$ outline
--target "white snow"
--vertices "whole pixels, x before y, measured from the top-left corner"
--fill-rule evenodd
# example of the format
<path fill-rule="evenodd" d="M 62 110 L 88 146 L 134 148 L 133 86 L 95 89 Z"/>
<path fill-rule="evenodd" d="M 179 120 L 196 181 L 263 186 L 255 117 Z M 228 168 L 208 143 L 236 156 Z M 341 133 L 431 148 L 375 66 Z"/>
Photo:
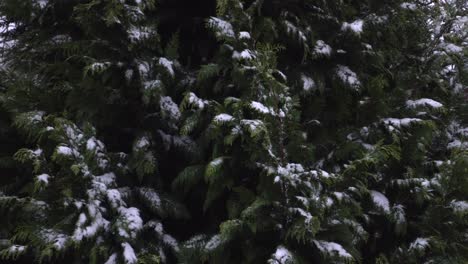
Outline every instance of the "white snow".
<path fill-rule="evenodd" d="M 342 82 L 349 85 L 350 86 L 355 89 L 357 89 L 361 84 L 357 77 L 357 74 L 354 72 L 348 67 L 343 65 L 338 65 L 336 69 L 336 71 L 337 75 Z"/>
<path fill-rule="evenodd" d="M 71 156 L 73 152 L 71 148 L 64 146 L 59 146 L 57 149 L 57 153 L 65 156 Z"/>
<path fill-rule="evenodd" d="M 373 190 L 371 190 L 370 193 L 372 199 L 374 203 L 378 208 L 382 209 L 385 213 L 389 213 L 390 212 L 389 201 L 387 197 L 383 194 L 380 192 Z"/>
<path fill-rule="evenodd" d="M 401 4 L 400 3 L 400 7 L 404 9 L 412 10 L 413 11 L 417 9 L 417 8 L 416 4 L 412 3 L 405 2 Z"/>
<path fill-rule="evenodd" d="M 45 116 L 45 112 L 41 111 L 34 111 L 36 112 L 31 112 L 30 115 L 30 122 L 35 123 L 41 122 L 43 119 L 44 114 Z"/>
<path fill-rule="evenodd" d="M 293 260 L 293 258 L 291 252 L 283 246 L 281 245 L 279 246 L 278 246 L 275 252 L 272 256 L 272 259 L 269 260 L 269 263 L 272 264 L 286 264 Z"/>
<path fill-rule="evenodd" d="M 330 56 L 332 51 L 332 48 L 322 40 L 317 40 L 316 44 L 314 48 L 314 52 L 317 54 L 326 56 Z"/>
<path fill-rule="evenodd" d="M 163 96 L 160 100 L 160 107 L 161 109 L 164 113 L 165 114 L 175 120 L 179 120 L 181 116 L 181 113 L 177 104 L 173 101 L 171 97 L 167 96 Z"/>
<path fill-rule="evenodd" d="M 208 21 L 208 25 L 216 30 L 216 36 L 221 37 L 227 37 L 234 38 L 235 36 L 232 25 L 228 22 L 219 18 L 213 17 L 211 17 Z"/>
<path fill-rule="evenodd" d="M 16 254 L 22 252 L 26 249 L 26 246 L 18 245 L 13 245 L 8 248 L 8 250 L 11 254 L 12 253 Z"/>
<path fill-rule="evenodd" d="M 159 64 L 162 65 L 171 76 L 174 77 L 175 73 L 173 67 L 173 62 L 163 57 L 159 58 Z"/>
<path fill-rule="evenodd" d="M 204 250 L 211 251 L 217 248 L 220 244 L 222 240 L 220 235 L 215 235 L 206 243 L 205 248 L 206 249 Z"/>
<path fill-rule="evenodd" d="M 232 121 L 234 119 L 231 115 L 223 113 L 222 114 L 218 114 L 218 115 L 214 117 L 213 121 L 216 123 L 226 123 Z"/>
<path fill-rule="evenodd" d="M 115 182 L 116 176 L 113 172 L 109 172 L 99 176 L 95 176 L 95 181 L 104 184 L 106 186 L 108 186 Z"/>
<path fill-rule="evenodd" d="M 142 229 L 143 225 L 143 221 L 140 216 L 138 208 L 132 207 L 129 208 L 121 207 L 118 210 L 120 215 L 119 220 L 119 224 L 123 225 L 124 229 L 120 228 L 119 229 L 119 235 L 120 235 L 125 238 L 132 238 L 132 239 L 136 238 L 138 231 Z"/>
<path fill-rule="evenodd" d="M 156 207 L 156 208 L 161 206 L 161 199 L 158 193 L 154 190 L 150 188 L 139 188 L 138 191 L 139 195 L 143 197 L 150 203 L 152 207 Z"/>
<path fill-rule="evenodd" d="M 241 31 L 240 33 L 239 31 L 239 39 L 249 39 L 251 38 L 250 33 L 245 31 Z"/>
<path fill-rule="evenodd" d="M 265 106 L 261 103 L 259 102 L 253 101 L 250 103 L 250 107 L 255 110 L 263 114 L 267 114 L 270 113 L 270 110 Z"/>
<path fill-rule="evenodd" d="M 137 262 L 137 258 L 135 254 L 134 250 L 130 244 L 126 242 L 125 242 L 121 244 L 121 245 L 123 249 L 123 253 L 124 259 L 126 264 L 133 264 Z"/>
<path fill-rule="evenodd" d="M 322 241 L 318 240 L 314 240 L 314 243 L 318 249 L 324 253 L 325 253 L 332 256 L 336 254 L 341 257 L 344 258 L 352 258 L 352 257 L 340 244 L 333 242 Z"/>
<path fill-rule="evenodd" d="M 234 51 L 232 57 L 233 59 L 242 60 L 240 59 L 250 60 L 254 59 L 256 57 L 254 52 L 248 49 L 244 49 L 246 50 L 240 51 L 242 52 Z"/>
<path fill-rule="evenodd" d="M 446 52 L 449 53 L 461 53 L 463 52 L 463 48 L 454 44 L 450 43 L 447 44 L 443 47 Z"/>
<path fill-rule="evenodd" d="M 134 26 L 131 26 L 127 31 L 129 38 L 132 41 L 130 42 L 136 43 L 150 37 L 150 30 L 146 27 L 142 27 L 138 28 Z"/>
<path fill-rule="evenodd" d="M 453 200 L 450 204 L 454 211 L 459 213 L 466 212 L 468 211 L 468 202 L 464 201 L 459 201 Z"/>
<path fill-rule="evenodd" d="M 302 75 L 301 78 L 303 86 L 304 91 L 309 91 L 314 88 L 316 87 L 316 85 L 313 79 L 305 75 Z"/>
<path fill-rule="evenodd" d="M 113 253 L 107 260 L 104 264 L 117 264 L 117 253 Z"/>
<path fill-rule="evenodd" d="M 241 124 L 247 127 L 249 131 L 249 132 L 254 133 L 257 129 L 258 128 L 263 126 L 263 122 L 260 120 L 251 120 L 243 119 L 242 121 L 241 119 Z"/>
<path fill-rule="evenodd" d="M 37 3 L 41 9 L 45 8 L 48 3 L 48 0 L 37 0 Z"/>
<path fill-rule="evenodd" d="M 433 108 L 439 108 L 443 106 L 441 103 L 436 101 L 432 99 L 426 98 L 420 98 L 422 99 L 414 100 L 409 100 L 406 102 L 406 106 L 410 108 L 415 108 L 419 106 L 425 106 Z"/>
<path fill-rule="evenodd" d="M 304 33 L 300 30 L 293 24 L 289 21 L 285 21 L 286 26 L 287 28 L 287 32 L 291 34 L 297 34 L 298 40 L 299 41 L 306 42 L 307 40 L 307 39 Z"/>
<path fill-rule="evenodd" d="M 203 109 L 208 102 L 209 101 L 203 100 L 197 97 L 194 93 L 190 92 L 188 98 L 188 103 L 195 106 L 199 109 Z"/>
<path fill-rule="evenodd" d="M 409 249 L 412 250 L 424 250 L 429 244 L 429 240 L 426 238 L 418 238 L 413 242 L 411 243 Z"/>
<path fill-rule="evenodd" d="M 61 250 L 65 248 L 65 244 L 68 242 L 69 238 L 67 235 L 59 233 L 57 231 L 50 229 L 44 229 L 39 232 L 41 237 L 46 243 L 50 244 L 58 250 Z"/>
<path fill-rule="evenodd" d="M 145 136 L 144 136 L 140 138 L 139 138 L 134 145 L 135 150 L 140 150 L 149 146 L 150 144 L 149 138 Z"/>
<path fill-rule="evenodd" d="M 345 22 L 342 24 L 342 28 L 340 28 L 344 31 L 349 30 L 353 32 L 358 35 L 363 32 L 363 24 L 364 24 L 363 20 L 359 20 L 361 19 L 350 22 L 352 23 Z"/>
<path fill-rule="evenodd" d="M 48 185 L 49 181 L 49 177 L 51 177 L 47 174 L 42 174 L 40 175 L 39 175 L 36 177 L 38 181 L 44 183 L 46 185 Z"/>
<path fill-rule="evenodd" d="M 421 122 L 423 120 L 416 118 L 405 118 L 401 119 L 393 118 L 386 118 L 382 119 L 382 122 L 387 125 L 390 131 L 392 131 L 395 127 L 397 128 L 406 127 L 413 123 Z"/>
<path fill-rule="evenodd" d="M 108 189 L 106 193 L 107 198 L 112 207 L 113 208 L 117 209 L 118 208 L 123 204 L 123 201 L 120 192 L 116 189 Z"/>

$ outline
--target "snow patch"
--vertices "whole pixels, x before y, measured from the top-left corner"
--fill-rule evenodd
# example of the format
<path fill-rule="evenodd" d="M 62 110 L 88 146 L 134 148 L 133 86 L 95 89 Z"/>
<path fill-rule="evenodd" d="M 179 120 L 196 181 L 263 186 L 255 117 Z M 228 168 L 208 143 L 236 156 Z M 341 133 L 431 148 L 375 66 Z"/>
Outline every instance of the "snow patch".
<path fill-rule="evenodd" d="M 175 73 L 173 67 L 173 62 L 163 57 L 159 58 L 159 64 L 162 65 L 171 76 L 174 77 Z"/>
<path fill-rule="evenodd" d="M 43 174 L 39 175 L 35 178 L 37 178 L 37 181 L 41 182 L 46 185 L 48 185 L 49 181 L 49 177 L 51 177 L 47 174 Z"/>
<path fill-rule="evenodd" d="M 390 212 L 389 201 L 387 197 L 383 194 L 377 191 L 371 190 L 370 193 L 372 199 L 374 203 L 378 208 L 382 209 L 385 213 L 389 213 Z"/>
<path fill-rule="evenodd" d="M 441 103 L 436 101 L 432 99 L 426 98 L 420 98 L 422 99 L 414 100 L 409 100 L 406 102 L 406 106 L 409 108 L 415 108 L 419 106 L 425 106 L 433 108 L 439 108 L 443 106 Z"/>
<path fill-rule="evenodd" d="M 214 117 L 213 121 L 216 123 L 226 123 L 232 121 L 234 119 L 233 116 L 232 116 L 228 114 L 222 113 L 223 114 L 218 114 L 218 115 Z"/>
<path fill-rule="evenodd" d="M 250 33 L 245 31 L 241 31 L 240 33 L 239 31 L 239 39 L 250 39 L 251 37 Z"/>
<path fill-rule="evenodd" d="M 361 84 L 357 77 L 357 74 L 350 69 L 349 67 L 342 65 L 338 65 L 336 69 L 336 73 L 339 78 L 343 83 L 347 84 L 353 88 L 355 89 L 359 88 L 359 87 Z"/>
<path fill-rule="evenodd" d="M 234 38 L 235 36 L 234 31 L 232 25 L 228 22 L 219 18 L 213 17 L 211 17 L 208 21 L 208 25 L 213 28 L 214 28 L 216 32 L 215 33 L 217 37 L 225 37 Z"/>
<path fill-rule="evenodd" d="M 293 259 L 293 257 L 290 251 L 283 246 L 278 246 L 274 254 L 272 255 L 272 259 L 269 260 L 269 263 L 272 264 L 286 264 L 292 261 Z"/>
<path fill-rule="evenodd" d="M 332 51 L 332 48 L 322 40 L 317 40 L 316 44 L 314 48 L 314 50 L 315 54 L 327 56 L 330 56 Z"/>
<path fill-rule="evenodd" d="M 400 7 L 404 9 L 412 10 L 413 11 L 417 9 L 417 8 L 416 4 L 412 3 L 405 2 L 401 4 L 400 3 Z"/>
<path fill-rule="evenodd" d="M 426 238 L 418 238 L 413 242 L 411 243 L 409 249 L 412 250 L 423 250 L 429 246 L 429 240 Z"/>
<path fill-rule="evenodd" d="M 315 88 L 316 86 L 316 85 L 313 79 L 305 75 L 302 75 L 301 78 L 303 86 L 304 91 L 310 91 L 310 90 Z"/>
<path fill-rule="evenodd" d="M 178 105 L 173 101 L 171 97 L 167 96 L 162 96 L 159 103 L 160 105 L 160 107 L 164 114 L 170 117 L 175 120 L 179 120 L 181 116 L 181 114 Z"/>
<path fill-rule="evenodd" d="M 57 153 L 64 156 L 71 156 L 73 153 L 72 149 L 68 147 L 64 146 L 59 146 L 57 149 Z"/>
<path fill-rule="evenodd" d="M 253 101 L 250 103 L 250 107 L 255 110 L 263 114 L 267 114 L 270 113 L 270 110 L 265 106 L 261 103 L 259 102 Z"/>
<path fill-rule="evenodd" d="M 314 243 L 319 250 L 324 253 L 332 256 L 337 254 L 339 256 L 343 258 L 352 258 L 352 257 L 340 244 L 333 242 L 314 240 Z"/>
<path fill-rule="evenodd" d="M 133 264 L 137 262 L 137 258 L 135 254 L 134 250 L 130 244 L 126 242 L 125 242 L 121 244 L 121 245 L 123 249 L 123 253 L 124 259 L 126 264 Z"/>
<path fill-rule="evenodd" d="M 361 19 L 357 20 L 356 20 L 350 23 L 346 22 L 343 23 L 341 29 L 344 31 L 350 30 L 351 31 L 358 35 L 363 32 L 363 24 L 364 24 L 363 20 L 359 20 Z"/>

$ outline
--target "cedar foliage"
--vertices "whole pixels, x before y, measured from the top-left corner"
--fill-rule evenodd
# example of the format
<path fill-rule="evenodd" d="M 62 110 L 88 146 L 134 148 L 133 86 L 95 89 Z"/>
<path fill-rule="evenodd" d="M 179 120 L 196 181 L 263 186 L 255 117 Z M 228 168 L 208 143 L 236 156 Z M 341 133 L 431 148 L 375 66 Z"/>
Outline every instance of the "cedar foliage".
<path fill-rule="evenodd" d="M 468 179 L 467 53 L 468 5 L 463 1 L 288 1 L 246 0 L 189 1 L 143 0 L 5 0 L 0 3 L 0 145 L 0 263 L 198 263 L 466 263 L 468 259 Z"/>

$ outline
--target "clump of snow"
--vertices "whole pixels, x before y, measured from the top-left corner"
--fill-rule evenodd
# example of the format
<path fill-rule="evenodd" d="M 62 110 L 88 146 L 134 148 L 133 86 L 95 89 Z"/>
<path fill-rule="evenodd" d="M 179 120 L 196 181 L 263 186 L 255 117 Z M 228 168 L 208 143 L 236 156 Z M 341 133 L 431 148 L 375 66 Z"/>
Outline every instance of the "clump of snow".
<path fill-rule="evenodd" d="M 238 60 L 244 59 L 245 60 L 251 60 L 255 58 L 256 57 L 254 52 L 248 49 L 246 49 L 240 52 L 236 51 L 233 52 L 232 58 Z"/>
<path fill-rule="evenodd" d="M 175 73 L 173 67 L 173 62 L 163 57 L 159 58 L 159 64 L 162 65 L 171 76 L 174 77 Z"/>
<path fill-rule="evenodd" d="M 451 54 L 457 53 L 461 53 L 463 52 L 463 48 L 454 44 L 450 43 L 446 44 L 443 48 L 447 53 L 453 53 Z"/>
<path fill-rule="evenodd" d="M 363 20 L 359 20 L 361 19 L 357 20 L 356 20 L 350 23 L 346 22 L 343 23 L 341 28 L 343 31 L 347 31 L 348 30 L 353 32 L 358 35 L 363 32 L 363 24 L 364 24 Z"/>
<path fill-rule="evenodd" d="M 387 197 L 383 194 L 377 191 L 373 190 L 371 190 L 370 193 L 372 199 L 374 203 L 378 208 L 382 209 L 385 213 L 389 213 L 390 212 L 389 201 Z"/>
<path fill-rule="evenodd" d="M 48 185 L 49 181 L 49 177 L 51 177 L 47 174 L 43 174 L 39 175 L 35 178 L 37 178 L 37 181 L 41 182 L 46 185 Z"/>
<path fill-rule="evenodd" d="M 420 98 L 422 99 L 414 100 L 409 100 L 406 102 L 406 106 L 410 108 L 415 108 L 421 106 L 425 106 L 433 108 L 439 108 L 443 106 L 441 103 L 436 101 L 432 99 L 426 98 Z"/>
<path fill-rule="evenodd" d="M 270 113 L 270 110 L 265 106 L 261 103 L 259 102 L 253 101 L 250 103 L 250 107 L 255 110 L 263 114 L 267 114 Z"/>
<path fill-rule="evenodd" d="M 252 133 L 256 132 L 259 127 L 263 127 L 263 122 L 260 120 L 253 120 L 243 119 L 242 121 L 241 119 L 241 124 L 247 127 L 250 132 Z"/>
<path fill-rule="evenodd" d="M 412 250 L 423 250 L 429 246 L 429 240 L 426 238 L 418 238 L 413 242 L 411 243 L 409 249 Z"/>
<path fill-rule="evenodd" d="M 349 259 L 353 257 L 339 244 L 334 242 L 321 241 L 319 240 L 314 240 L 314 243 L 319 250 L 324 253 L 331 256 L 336 255 L 340 257 Z"/>
<path fill-rule="evenodd" d="M 167 96 L 163 96 L 160 100 L 160 107 L 163 112 L 165 115 L 170 117 L 175 120 L 179 120 L 181 116 L 181 114 L 178 105 L 173 101 L 171 97 Z"/>
<path fill-rule="evenodd" d="M 136 256 L 133 248 L 129 243 L 125 242 L 121 244 L 121 245 L 123 249 L 123 254 L 124 260 L 126 264 L 133 264 L 137 263 L 137 258 Z"/>
<path fill-rule="evenodd" d="M 211 251 L 215 249 L 221 244 L 222 240 L 220 235 L 215 235 L 206 243 L 205 248 L 206 251 Z"/>
<path fill-rule="evenodd" d="M 48 0 L 37 0 L 37 2 L 38 6 L 42 9 L 46 7 L 48 3 Z"/>
<path fill-rule="evenodd" d="M 316 45 L 315 44 L 314 50 L 315 54 L 326 56 L 330 56 L 332 51 L 332 48 L 322 40 L 317 40 Z"/>
<path fill-rule="evenodd" d="M 454 211 L 460 213 L 467 212 L 468 210 L 468 202 L 464 201 L 457 201 L 453 200 L 450 204 Z"/>
<path fill-rule="evenodd" d="M 138 151 L 139 150 L 143 149 L 149 146 L 150 145 L 150 141 L 148 137 L 146 136 L 142 136 L 144 137 L 141 137 L 136 141 L 134 145 L 134 149 Z"/>
<path fill-rule="evenodd" d="M 104 144 L 100 141 L 95 138 L 96 137 L 92 137 L 88 139 L 86 145 L 86 149 L 89 151 L 99 151 L 104 149 Z"/>
<path fill-rule="evenodd" d="M 309 91 L 314 88 L 316 87 L 316 85 L 313 79 L 305 75 L 302 75 L 301 78 L 303 86 L 304 91 Z"/>
<path fill-rule="evenodd" d="M 208 25 L 213 28 L 215 29 L 215 33 L 217 37 L 225 37 L 234 38 L 235 36 L 234 31 L 232 25 L 228 22 L 219 18 L 213 17 L 211 17 L 208 21 Z"/>
<path fill-rule="evenodd" d="M 50 244 L 58 250 L 60 250 L 64 249 L 66 244 L 69 240 L 68 236 L 64 234 L 61 234 L 51 229 L 45 229 L 40 232 L 40 235 L 45 242 Z"/>
<path fill-rule="evenodd" d="M 344 83 L 350 86 L 355 89 L 359 88 L 359 87 L 361 84 L 357 77 L 357 74 L 350 69 L 349 67 L 342 65 L 338 65 L 336 69 L 336 73 L 339 79 Z"/>
<path fill-rule="evenodd" d="M 152 207 L 153 207 L 157 208 L 161 206 L 161 199 L 158 193 L 154 190 L 150 188 L 139 188 L 138 190 L 138 194 L 150 203 Z"/>
<path fill-rule="evenodd" d="M 120 193 L 117 189 L 108 189 L 106 193 L 107 198 L 113 209 L 114 208 L 118 208 L 124 204 Z"/>
<path fill-rule="evenodd" d="M 116 176 L 113 172 L 109 172 L 99 176 L 95 176 L 95 181 L 96 181 L 105 185 L 106 186 L 108 186 L 115 182 Z"/>
<path fill-rule="evenodd" d="M 123 207 L 119 207 L 118 211 L 120 215 L 118 223 L 119 227 L 119 235 L 125 238 L 135 238 L 139 230 L 141 230 L 143 226 L 143 221 L 140 216 L 139 211 L 137 208 L 133 207 L 127 208 Z"/>
<path fill-rule="evenodd" d="M 139 27 L 131 26 L 127 32 L 128 35 L 131 42 L 136 43 L 149 38 L 151 34 L 151 31 L 146 27 Z"/>
<path fill-rule="evenodd" d="M 29 121 L 32 123 L 38 123 L 42 121 L 43 121 L 43 117 L 45 114 L 45 112 L 41 111 L 35 111 L 28 113 L 29 117 Z"/>
<path fill-rule="evenodd" d="M 406 127 L 414 123 L 420 122 L 423 120 L 416 118 L 405 118 L 401 119 L 393 118 L 386 118 L 381 121 L 386 125 L 387 125 L 389 130 L 392 131 L 393 131 L 395 127 L 397 128 Z"/>
<path fill-rule="evenodd" d="M 59 146 L 57 149 L 57 153 L 61 155 L 67 156 L 71 156 L 73 153 L 72 149 L 68 147 L 64 146 Z"/>
<path fill-rule="evenodd" d="M 26 246 L 18 245 L 13 245 L 8 248 L 8 252 L 12 254 L 17 254 L 23 252 L 26 248 Z"/>
<path fill-rule="evenodd" d="M 291 252 L 283 246 L 281 245 L 282 246 L 278 246 L 275 252 L 272 256 L 268 263 L 273 264 L 286 264 L 292 261 L 293 259 Z"/>
<path fill-rule="evenodd" d="M 304 33 L 300 30 L 293 24 L 289 21 L 285 21 L 286 26 L 288 34 L 293 34 L 297 35 L 298 39 L 298 41 L 306 42 L 307 40 L 307 39 Z"/>
<path fill-rule="evenodd" d="M 218 114 L 218 115 L 214 117 L 213 121 L 216 123 L 226 123 L 232 121 L 234 119 L 231 115 L 223 113 L 222 114 Z"/>
<path fill-rule="evenodd" d="M 137 67 L 139 72 L 142 77 L 147 77 L 150 71 L 150 66 L 148 62 L 144 61 L 137 61 Z"/>
<path fill-rule="evenodd" d="M 417 8 L 416 4 L 412 3 L 405 2 L 401 4 L 400 3 L 400 7 L 404 9 L 412 10 L 413 11 L 417 9 Z"/>
<path fill-rule="evenodd" d="M 203 109 L 208 102 L 209 101 L 203 100 L 197 97 L 194 93 L 190 92 L 188 96 L 188 103 L 198 108 L 199 109 Z"/>
<path fill-rule="evenodd" d="M 240 33 L 239 31 L 239 39 L 249 39 L 251 38 L 250 33 L 245 31 L 241 31 Z"/>
<path fill-rule="evenodd" d="M 113 253 L 107 260 L 104 264 L 117 264 L 117 253 Z"/>

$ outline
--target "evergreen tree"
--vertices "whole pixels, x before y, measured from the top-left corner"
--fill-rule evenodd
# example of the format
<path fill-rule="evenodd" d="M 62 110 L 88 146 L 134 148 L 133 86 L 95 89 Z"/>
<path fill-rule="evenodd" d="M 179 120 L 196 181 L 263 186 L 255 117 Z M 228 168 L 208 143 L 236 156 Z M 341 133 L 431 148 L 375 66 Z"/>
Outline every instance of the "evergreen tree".
<path fill-rule="evenodd" d="M 201 263 L 464 263 L 468 260 L 467 235 L 468 190 L 467 97 L 467 3 L 459 0 L 435 1 L 305 1 L 221 0 L 196 3 L 183 0 L 93 0 L 71 1 L 45 0 L 4 1 L 0 3 L 1 74 L 0 85 L 0 213 L 0 261 L 15 263 Z"/>

